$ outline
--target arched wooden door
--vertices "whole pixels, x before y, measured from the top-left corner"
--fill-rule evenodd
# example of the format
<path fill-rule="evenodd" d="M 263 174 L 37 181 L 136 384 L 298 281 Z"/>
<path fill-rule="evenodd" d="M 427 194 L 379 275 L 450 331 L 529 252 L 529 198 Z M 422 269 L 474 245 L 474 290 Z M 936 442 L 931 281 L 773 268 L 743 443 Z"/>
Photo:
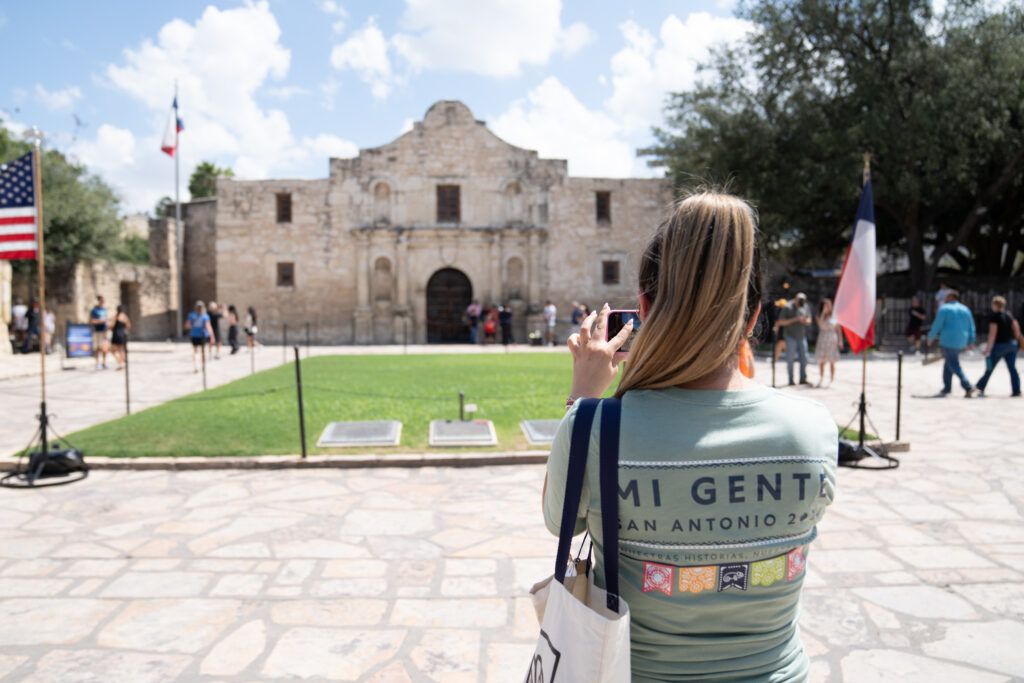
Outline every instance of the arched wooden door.
<path fill-rule="evenodd" d="M 469 342 L 469 331 L 462 317 L 472 298 L 472 286 L 467 276 L 457 269 L 445 268 L 434 273 L 428 281 L 426 293 L 427 329 L 427 343 L 452 343 Z"/>

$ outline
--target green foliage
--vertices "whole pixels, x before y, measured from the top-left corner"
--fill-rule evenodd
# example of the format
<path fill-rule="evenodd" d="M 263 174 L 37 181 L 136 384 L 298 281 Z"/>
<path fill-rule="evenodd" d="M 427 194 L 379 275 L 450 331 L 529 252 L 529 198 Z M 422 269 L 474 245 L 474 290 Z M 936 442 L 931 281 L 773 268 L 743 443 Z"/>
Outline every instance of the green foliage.
<path fill-rule="evenodd" d="M 189 185 L 189 189 L 192 199 L 216 196 L 216 181 L 218 177 L 235 177 L 231 168 L 220 168 L 208 161 L 202 161 L 195 169 L 190 178 Z"/>
<path fill-rule="evenodd" d="M 79 261 L 112 259 L 120 245 L 120 221 L 118 215 L 119 201 L 113 190 L 98 177 L 88 173 L 85 167 L 69 162 L 60 151 L 44 149 L 41 153 L 41 187 L 46 261 L 48 268 L 65 269 Z M 5 128 L 0 127 L 0 162 L 6 162 L 31 151 L 31 145 L 13 138 Z M 35 269 L 29 261 L 17 261 L 13 266 L 19 270 Z"/>
<path fill-rule="evenodd" d="M 113 254 L 113 260 L 138 264 L 149 264 L 149 246 L 148 239 L 140 235 L 129 234 L 125 236 L 118 242 Z"/>
<path fill-rule="evenodd" d="M 474 354 L 470 355 L 336 356 L 316 357 L 302 361 L 307 441 L 311 453 L 334 452 L 338 449 L 317 449 L 314 444 L 330 421 L 395 419 L 403 422 L 400 452 L 428 450 L 427 439 L 430 419 L 458 419 L 458 391 L 465 391 L 467 401 L 480 407 L 474 417 L 494 421 L 501 451 L 528 448 L 519 426 L 522 419 L 559 419 L 564 413 L 564 401 L 571 378 L 571 359 L 565 354 Z M 288 364 L 77 432 L 68 437 L 89 456 L 231 456 L 300 453 L 294 364 Z"/>
<path fill-rule="evenodd" d="M 154 208 L 154 216 L 159 217 L 165 217 L 174 214 L 174 200 L 168 196 L 163 196 L 157 203 Z"/>
<path fill-rule="evenodd" d="M 902 250 L 909 256 L 913 284 L 928 287 L 940 260 L 948 254 L 966 271 L 1010 275 L 1020 268 L 1017 254 L 1024 251 L 1024 12 L 1016 3 L 994 14 L 973 0 L 952 1 L 943 17 L 933 17 L 931 0 L 759 0 L 744 6 L 740 13 L 759 27 L 743 44 L 719 52 L 705 70 L 714 76 L 690 91 L 674 94 L 667 109 L 667 127 L 655 131 L 660 145 L 647 151 L 654 165 L 664 165 L 681 185 L 696 177 L 730 182 L 732 190 L 755 201 L 770 251 L 787 260 L 823 265 L 839 256 L 849 236 L 860 188 L 862 153 L 871 153 L 879 244 Z"/>

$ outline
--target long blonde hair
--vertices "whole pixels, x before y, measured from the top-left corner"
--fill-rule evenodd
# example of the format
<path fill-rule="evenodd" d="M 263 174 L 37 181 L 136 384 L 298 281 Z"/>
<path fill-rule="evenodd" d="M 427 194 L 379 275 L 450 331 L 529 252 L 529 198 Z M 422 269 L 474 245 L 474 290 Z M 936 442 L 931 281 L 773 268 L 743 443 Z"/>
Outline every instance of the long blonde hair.
<path fill-rule="evenodd" d="M 750 321 L 757 311 L 761 295 L 761 277 L 753 208 L 740 198 L 719 192 L 701 191 L 681 201 L 669 219 L 659 227 L 643 254 L 640 270 L 640 288 L 651 303 L 646 319 L 632 346 L 616 395 L 620 397 L 628 390 L 666 388 L 697 380 L 715 371 L 738 352 Z"/>

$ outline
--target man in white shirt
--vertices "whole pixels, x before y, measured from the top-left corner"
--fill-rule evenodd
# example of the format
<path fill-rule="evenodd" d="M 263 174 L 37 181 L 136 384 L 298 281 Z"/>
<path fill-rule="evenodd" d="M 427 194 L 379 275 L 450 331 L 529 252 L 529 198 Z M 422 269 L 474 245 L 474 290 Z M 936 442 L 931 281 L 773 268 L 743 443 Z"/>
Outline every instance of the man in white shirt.
<path fill-rule="evenodd" d="M 554 333 L 556 321 L 557 309 L 551 300 L 547 300 L 543 312 L 543 317 L 545 322 L 548 345 L 555 346 Z"/>

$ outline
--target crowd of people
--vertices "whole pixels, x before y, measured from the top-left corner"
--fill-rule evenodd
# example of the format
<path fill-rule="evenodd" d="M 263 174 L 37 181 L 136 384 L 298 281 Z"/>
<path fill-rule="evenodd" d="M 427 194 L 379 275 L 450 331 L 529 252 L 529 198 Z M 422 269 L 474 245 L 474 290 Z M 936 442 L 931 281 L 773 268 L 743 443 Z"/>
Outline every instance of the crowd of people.
<path fill-rule="evenodd" d="M 223 343 L 221 323 L 226 317 L 227 333 L 227 343 L 231 350 L 231 356 L 239 352 L 239 314 L 234 304 L 228 304 L 226 316 L 217 302 L 211 301 L 207 304 L 198 299 L 185 322 L 185 328 L 188 333 L 193 349 L 193 360 L 194 372 L 198 373 L 207 353 L 215 360 L 220 359 Z M 247 351 L 251 352 L 260 346 L 257 340 L 258 328 L 257 315 L 254 306 L 249 306 L 244 321 L 243 331 L 246 337 Z"/>
<path fill-rule="evenodd" d="M 49 309 L 41 310 L 38 298 L 33 297 L 27 306 L 21 298 L 16 298 L 11 313 L 11 320 L 7 322 L 13 352 L 26 354 L 38 349 L 48 354 L 52 352 L 52 342 L 56 324 L 55 313 Z"/>

